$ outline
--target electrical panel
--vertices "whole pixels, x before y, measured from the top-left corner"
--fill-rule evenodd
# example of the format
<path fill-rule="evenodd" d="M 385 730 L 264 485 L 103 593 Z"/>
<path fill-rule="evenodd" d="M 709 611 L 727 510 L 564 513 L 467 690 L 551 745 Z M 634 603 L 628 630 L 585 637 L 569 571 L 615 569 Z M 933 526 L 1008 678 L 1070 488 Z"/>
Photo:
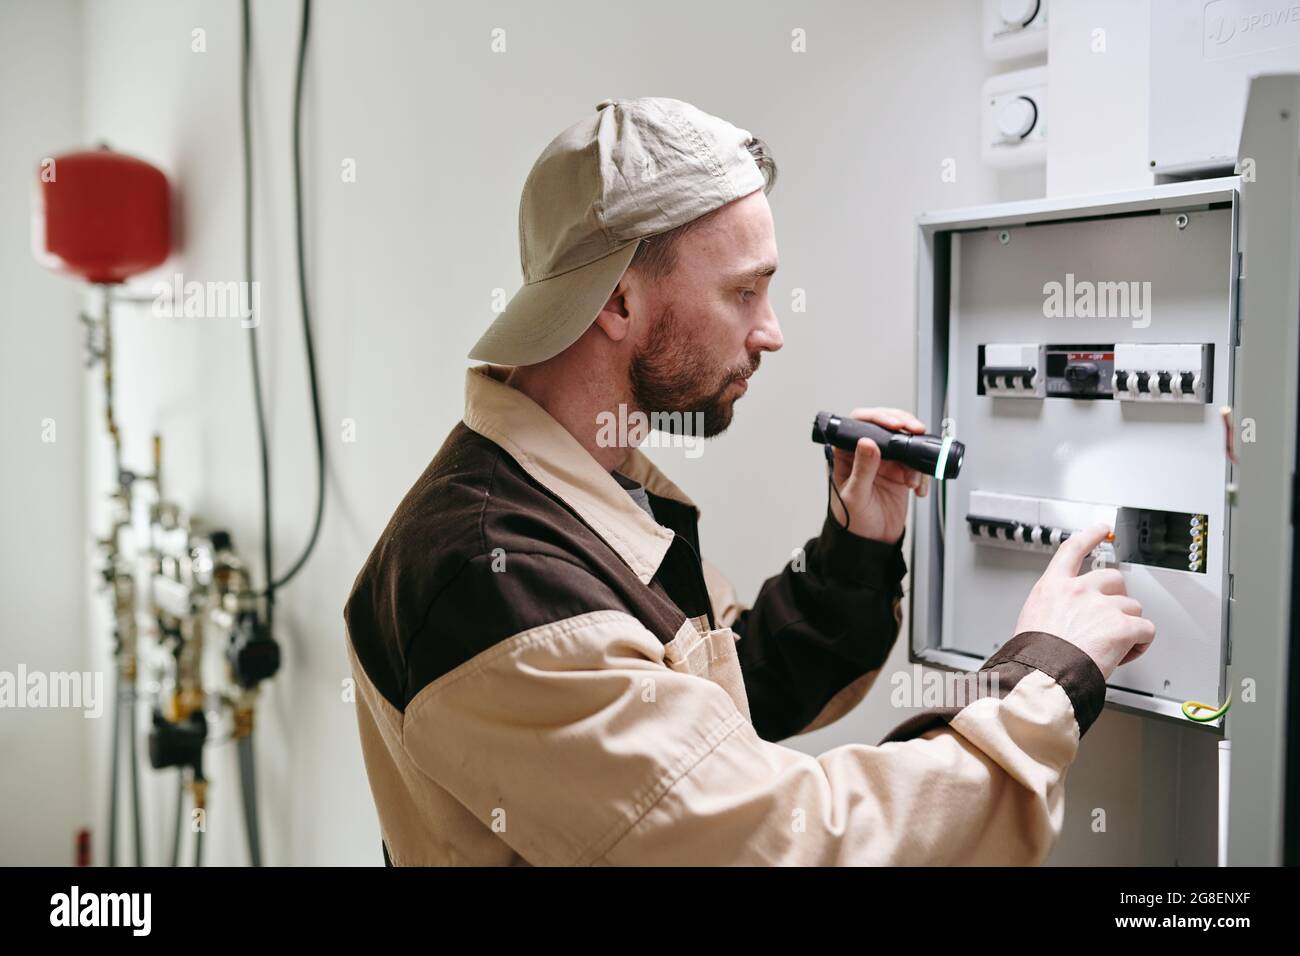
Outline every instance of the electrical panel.
<path fill-rule="evenodd" d="M 1148 652 L 1113 672 L 1107 701 L 1132 710 L 1180 719 L 1183 701 L 1221 702 L 1230 650 L 1228 627 L 1231 459 L 1222 405 L 1232 405 L 1233 364 L 1237 342 L 1238 178 L 1228 177 L 1092 197 L 1063 197 L 925 215 L 919 219 L 918 415 L 967 445 L 961 476 L 935 485 L 935 494 L 917 501 L 913 537 L 910 635 L 912 660 L 971 671 L 1012 637 L 1020 608 L 1058 547 L 1074 533 L 1100 521 L 1114 530 L 1081 568 L 1116 567 L 1158 632 Z"/>

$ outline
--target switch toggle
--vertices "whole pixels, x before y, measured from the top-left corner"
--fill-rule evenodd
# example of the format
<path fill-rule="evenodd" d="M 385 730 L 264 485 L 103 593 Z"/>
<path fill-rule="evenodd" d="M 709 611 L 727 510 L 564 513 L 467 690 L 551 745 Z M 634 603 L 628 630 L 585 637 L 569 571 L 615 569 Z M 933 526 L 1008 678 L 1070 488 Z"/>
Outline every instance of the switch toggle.
<path fill-rule="evenodd" d="M 1074 362 L 1066 365 L 1065 376 L 1067 381 L 1076 386 L 1086 387 L 1095 385 L 1099 381 L 1100 375 L 1099 366 L 1094 362 Z"/>
<path fill-rule="evenodd" d="M 1044 352 L 1042 346 L 1035 344 L 1004 344 L 998 343 L 979 346 L 979 393 L 999 397 L 1030 398 L 1042 398 L 1046 395 L 1044 377 L 1040 372 L 1044 367 Z"/>
<path fill-rule="evenodd" d="M 1114 373 L 1112 379 L 1115 398 L 1124 401 L 1187 402 L 1208 403 L 1212 398 L 1213 344 L 1154 344 L 1120 343 L 1115 346 Z"/>

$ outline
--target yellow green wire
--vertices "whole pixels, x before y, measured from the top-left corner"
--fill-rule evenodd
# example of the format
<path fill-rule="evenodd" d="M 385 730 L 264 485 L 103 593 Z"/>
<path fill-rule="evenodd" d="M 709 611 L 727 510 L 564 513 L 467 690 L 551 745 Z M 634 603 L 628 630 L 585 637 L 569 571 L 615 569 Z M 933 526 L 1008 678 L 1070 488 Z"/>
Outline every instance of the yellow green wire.
<path fill-rule="evenodd" d="M 1196 722 L 1211 722 L 1218 719 L 1228 712 L 1231 701 L 1231 692 L 1222 706 L 1216 709 L 1214 706 L 1196 701 L 1185 701 L 1182 705 L 1182 711 L 1185 717 Z M 1196 711 L 1214 711 L 1207 716 L 1196 716 Z"/>

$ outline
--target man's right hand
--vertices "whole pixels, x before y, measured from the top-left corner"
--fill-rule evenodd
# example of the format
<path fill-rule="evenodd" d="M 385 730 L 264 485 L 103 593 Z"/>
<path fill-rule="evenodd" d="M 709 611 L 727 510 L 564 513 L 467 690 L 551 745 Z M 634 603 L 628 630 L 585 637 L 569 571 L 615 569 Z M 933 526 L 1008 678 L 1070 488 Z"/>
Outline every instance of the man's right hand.
<path fill-rule="evenodd" d="M 1020 613 L 1014 633 L 1037 631 L 1049 633 L 1076 645 L 1093 659 L 1107 681 L 1116 667 L 1141 656 L 1155 636 L 1154 624 L 1141 616 L 1142 608 L 1137 600 L 1127 595 L 1122 575 L 1117 569 L 1105 568 L 1078 575 L 1082 562 L 1106 537 L 1110 530 L 1102 523 L 1073 534 L 1059 547 L 1041 578 L 1036 583 Z"/>

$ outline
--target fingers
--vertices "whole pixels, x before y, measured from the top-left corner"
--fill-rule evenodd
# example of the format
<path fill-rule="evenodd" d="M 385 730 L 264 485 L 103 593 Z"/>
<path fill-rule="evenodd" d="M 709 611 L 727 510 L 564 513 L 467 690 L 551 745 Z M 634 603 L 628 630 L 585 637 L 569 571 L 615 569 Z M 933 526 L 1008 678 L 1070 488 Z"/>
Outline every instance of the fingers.
<path fill-rule="evenodd" d="M 874 481 L 878 478 L 908 487 L 919 497 L 925 497 L 929 490 L 929 477 L 895 462 L 880 463 L 878 449 L 871 457 L 875 459 L 873 469 L 866 468 L 872 462 L 864 462 L 861 468 L 858 463 L 863 449 L 860 441 L 854 459 L 852 478 Z M 853 410 L 848 417 L 856 420 L 870 422 L 895 431 L 908 431 L 919 434 L 927 431 L 926 426 L 910 412 L 892 407 L 860 407 Z"/>
<path fill-rule="evenodd" d="M 1135 659 L 1145 652 L 1152 642 L 1155 636 L 1155 625 L 1147 619 L 1136 616 L 1133 620 L 1130 631 L 1135 642 L 1119 664 L 1123 664 Z"/>
<path fill-rule="evenodd" d="M 1088 572 L 1078 578 L 1082 584 L 1104 594 L 1115 595 L 1127 595 L 1123 574 L 1115 568 L 1104 568 Z"/>
<path fill-rule="evenodd" d="M 912 414 L 904 410 L 887 407 L 864 407 L 854 409 L 849 417 L 857 420 L 870 422 L 894 430 L 906 430 L 916 433 L 924 433 L 926 429 L 923 423 Z"/>
<path fill-rule="evenodd" d="M 1130 662 L 1140 656 L 1151 645 L 1147 644 L 1139 645 L 1135 644 L 1120 662 L 1118 666 L 1122 666 Z"/>
<path fill-rule="evenodd" d="M 1151 645 L 1150 640 L 1143 643 L 1137 643 L 1133 645 L 1125 656 L 1120 662 L 1120 666 L 1126 664 L 1139 657 L 1147 651 Z"/>
<path fill-rule="evenodd" d="M 896 461 L 883 461 L 878 472 L 878 478 L 884 480 L 911 487 L 915 487 L 918 483 L 917 479 L 922 476 L 916 470 L 907 467 Z"/>
<path fill-rule="evenodd" d="M 853 466 L 849 480 L 859 487 L 868 488 L 875 480 L 882 464 L 880 447 L 873 441 L 863 437 L 858 442 L 855 449 Z"/>
<path fill-rule="evenodd" d="M 1135 617 L 1141 617 L 1142 613 L 1142 607 L 1139 601 L 1126 595 L 1117 598 L 1115 603 L 1122 613 Z"/>
<path fill-rule="evenodd" d="M 900 484 L 907 485 L 914 483 L 911 476 L 914 472 L 897 461 L 883 461 L 877 474 L 880 479 Z"/>
<path fill-rule="evenodd" d="M 1139 601 L 1124 594 L 1116 594 L 1111 597 L 1110 601 L 1113 607 L 1120 611 L 1125 617 L 1123 636 L 1134 641 L 1134 645 L 1144 647 L 1155 638 L 1155 624 L 1142 616 L 1142 607 Z M 1138 655 L 1130 653 L 1128 660 Z"/>
<path fill-rule="evenodd" d="M 1073 533 L 1058 549 L 1045 571 L 1045 575 L 1073 577 L 1077 575 L 1083 560 L 1111 531 L 1105 524 L 1097 523 L 1084 530 Z"/>
<path fill-rule="evenodd" d="M 877 473 L 877 481 L 886 481 L 907 487 L 919 497 L 925 497 L 928 493 L 930 481 L 929 476 L 894 461 L 883 461 Z"/>

